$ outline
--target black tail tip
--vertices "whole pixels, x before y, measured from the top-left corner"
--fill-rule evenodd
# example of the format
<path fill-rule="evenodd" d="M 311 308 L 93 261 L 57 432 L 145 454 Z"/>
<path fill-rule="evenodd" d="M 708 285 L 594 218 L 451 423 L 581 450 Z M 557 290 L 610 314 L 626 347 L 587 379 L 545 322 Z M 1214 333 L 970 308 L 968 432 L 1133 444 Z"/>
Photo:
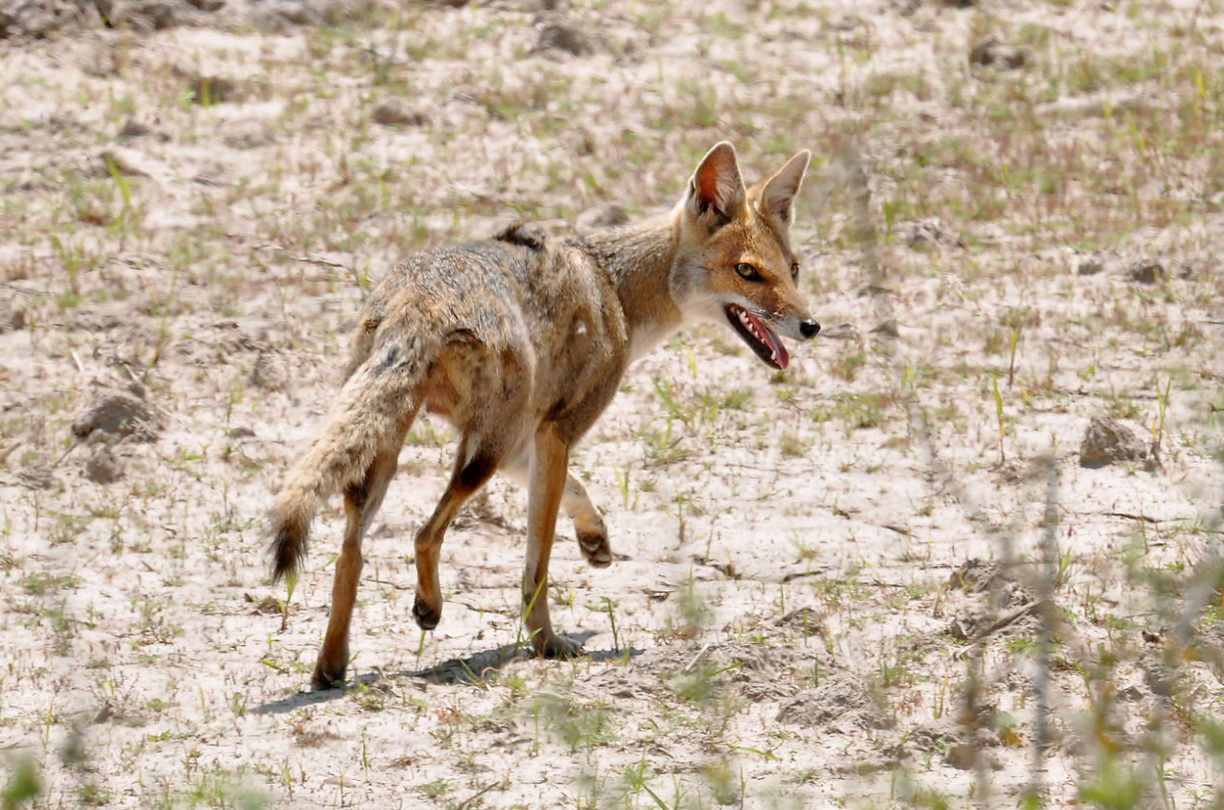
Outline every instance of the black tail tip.
<path fill-rule="evenodd" d="M 299 562 L 306 552 L 306 532 L 289 525 L 281 525 L 269 547 L 269 554 L 271 558 L 271 574 L 273 584 L 297 576 Z"/>

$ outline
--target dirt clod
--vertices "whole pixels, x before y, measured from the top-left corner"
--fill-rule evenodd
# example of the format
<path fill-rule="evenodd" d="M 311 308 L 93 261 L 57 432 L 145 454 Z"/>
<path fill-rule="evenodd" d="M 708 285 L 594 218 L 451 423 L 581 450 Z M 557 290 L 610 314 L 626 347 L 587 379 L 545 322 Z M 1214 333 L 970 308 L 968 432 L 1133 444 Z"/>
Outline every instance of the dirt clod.
<path fill-rule="evenodd" d="M 821 727 L 835 722 L 866 728 L 887 728 L 893 726 L 893 720 L 880 706 L 867 683 L 857 676 L 849 673 L 831 676 L 814 689 L 806 690 L 782 703 L 777 714 L 777 721 L 808 727 Z"/>
<path fill-rule="evenodd" d="M 384 125 L 398 125 L 425 126 L 429 121 L 428 116 L 422 111 L 413 107 L 401 98 L 389 98 L 382 101 L 375 107 L 372 113 L 372 120 L 376 123 Z"/>
<path fill-rule="evenodd" d="M 1149 447 L 1140 440 L 1132 429 L 1113 419 L 1094 416 L 1091 420 L 1080 448 L 1080 465 L 1086 467 L 1099 467 L 1122 461 L 1144 461 L 1148 459 Z"/>
<path fill-rule="evenodd" d="M 19 474 L 19 478 L 23 486 L 32 489 L 50 489 L 55 481 L 54 471 L 50 466 L 39 463 L 33 463 L 22 469 Z"/>
<path fill-rule="evenodd" d="M 575 221 L 575 228 L 580 231 L 590 231 L 620 226 L 629 222 L 629 216 L 623 208 L 614 204 L 607 204 L 588 209 L 580 214 Z"/>
<path fill-rule="evenodd" d="M 285 389 L 290 380 L 289 369 L 285 358 L 270 354 L 261 354 L 256 361 L 251 373 L 250 380 L 252 384 L 264 389 L 273 391 Z"/>
<path fill-rule="evenodd" d="M 165 133 L 144 122 L 134 118 L 128 118 L 117 133 L 117 138 L 122 141 L 131 140 L 142 137 L 150 137 L 163 142 L 169 140 L 169 136 Z"/>
<path fill-rule="evenodd" d="M 0 39 L 43 38 L 62 29 L 76 27 L 97 18 L 97 12 L 84 2 L 69 2 L 65 0 L 29 0 L 25 2 L 7 3 L 0 7 Z"/>
<path fill-rule="evenodd" d="M 948 748 L 945 756 L 945 762 L 955 768 L 962 770 L 968 770 L 973 768 L 976 756 L 977 747 L 970 743 L 961 742 L 953 745 Z"/>
<path fill-rule="evenodd" d="M 15 305 L 13 302 L 4 301 L 0 301 L 0 333 L 15 331 L 25 328 L 26 318 L 24 309 Z"/>
<path fill-rule="evenodd" d="M 790 612 L 776 622 L 779 625 L 794 628 L 800 631 L 805 636 L 827 634 L 825 614 L 809 607 L 803 607 Z"/>
<path fill-rule="evenodd" d="M 155 440 L 162 427 L 161 417 L 153 407 L 133 394 L 113 389 L 107 389 L 100 392 L 90 404 L 72 422 L 72 432 L 80 439 L 88 438 L 94 431 L 125 437 L 129 436 L 138 441 L 150 442 Z"/>
<path fill-rule="evenodd" d="M 1104 263 L 1099 253 L 1092 253 L 1094 254 L 1079 257 L 1076 262 L 1075 269 L 1076 274 L 1080 276 L 1090 276 L 1098 274 L 1105 269 Z"/>
<path fill-rule="evenodd" d="M 914 249 L 936 247 L 952 247 L 961 245 L 961 236 L 938 216 L 923 220 L 909 223 L 901 227 L 906 245 Z"/>
<path fill-rule="evenodd" d="M 890 318 L 881 322 L 871 329 L 870 333 L 875 334 L 894 339 L 899 337 L 899 331 L 897 323 L 894 318 Z"/>
<path fill-rule="evenodd" d="M 587 56 L 595 53 L 596 49 L 593 39 L 584 31 L 572 23 L 556 20 L 548 20 L 538 24 L 537 49 L 542 52 L 563 52 L 575 56 Z"/>
<path fill-rule="evenodd" d="M 85 475 L 91 481 L 101 484 L 110 484 L 120 479 L 123 474 L 123 464 L 115 455 L 108 444 L 100 443 L 94 447 L 85 465 Z"/>
<path fill-rule="evenodd" d="M 1140 260 L 1131 264 L 1127 270 L 1128 277 L 1133 281 L 1144 284 L 1154 284 L 1165 277 L 1165 268 L 1161 262 L 1153 260 Z"/>
<path fill-rule="evenodd" d="M 964 563 L 950 576 L 947 585 L 951 588 L 963 588 L 973 593 L 977 593 L 1001 587 L 1007 580 L 997 562 L 975 558 L 971 558 Z"/>
<path fill-rule="evenodd" d="M 115 3 L 108 17 L 112 25 L 122 25 L 141 30 L 162 30 L 194 21 L 195 9 L 183 0 L 121 0 Z"/>
<path fill-rule="evenodd" d="M 225 77 L 198 73 L 192 70 L 178 70 L 185 81 L 184 93 L 186 98 L 192 103 L 205 106 L 237 100 L 240 93 L 240 88 L 237 82 Z"/>
<path fill-rule="evenodd" d="M 981 41 L 970 50 L 969 62 L 976 65 L 1001 67 L 1007 69 L 1017 69 L 1027 64 L 1029 60 L 1029 53 L 1024 49 L 1006 46 L 996 38 L 992 36 Z"/>
<path fill-rule="evenodd" d="M 250 150 L 265 146 L 273 142 L 274 137 L 267 127 L 257 121 L 239 120 L 232 123 L 223 128 L 221 135 L 222 142 L 232 148 L 242 150 Z"/>

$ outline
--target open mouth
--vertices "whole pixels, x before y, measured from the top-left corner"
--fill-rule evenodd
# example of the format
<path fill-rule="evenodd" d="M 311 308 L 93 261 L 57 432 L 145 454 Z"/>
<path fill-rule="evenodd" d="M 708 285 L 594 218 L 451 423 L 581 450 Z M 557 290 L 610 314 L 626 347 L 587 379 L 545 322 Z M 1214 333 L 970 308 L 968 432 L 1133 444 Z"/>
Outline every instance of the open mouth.
<path fill-rule="evenodd" d="M 729 321 L 743 339 L 765 363 L 779 370 L 785 369 L 789 362 L 789 356 L 778 335 L 766 326 L 757 318 L 742 308 L 730 303 L 725 310 Z"/>

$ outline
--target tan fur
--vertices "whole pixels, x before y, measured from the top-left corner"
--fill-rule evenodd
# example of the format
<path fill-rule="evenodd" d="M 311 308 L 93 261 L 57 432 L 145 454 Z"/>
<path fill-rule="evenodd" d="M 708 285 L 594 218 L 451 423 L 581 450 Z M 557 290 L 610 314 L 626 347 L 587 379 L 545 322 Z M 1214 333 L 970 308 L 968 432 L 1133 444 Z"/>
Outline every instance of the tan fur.
<path fill-rule="evenodd" d="M 699 164 L 685 198 L 671 213 L 643 223 L 558 241 L 524 226 L 513 227 L 492 240 L 414 254 L 383 281 L 367 302 L 353 343 L 347 378 L 325 428 L 290 472 L 271 512 L 274 579 L 295 574 L 306 549 L 309 525 L 326 497 L 344 491 L 347 523 L 334 581 L 331 616 L 312 682 L 320 689 L 343 683 L 347 666 L 349 627 L 362 565 L 361 542 L 394 474 L 398 452 L 419 407 L 444 416 L 460 431 L 459 450 L 447 489 L 415 540 L 418 587 L 413 613 L 421 628 L 434 628 L 443 608 L 437 568 L 445 531 L 465 501 L 499 469 L 527 481 L 529 490 L 527 561 L 523 583 L 525 618 L 536 651 L 544 655 L 573 655 L 579 648 L 552 629 L 548 611 L 547 576 L 557 512 L 562 504 L 573 520 L 580 548 L 592 566 L 606 566 L 613 560 L 604 523 L 581 484 L 567 470 L 569 450 L 610 402 L 629 363 L 689 321 L 725 318 L 767 363 L 779 343 L 774 329 L 795 338 L 813 337 L 816 330 L 791 276 L 797 261 L 788 241 L 791 208 L 809 158 L 805 151 L 763 182 L 744 189 L 733 148 L 722 142 Z"/>

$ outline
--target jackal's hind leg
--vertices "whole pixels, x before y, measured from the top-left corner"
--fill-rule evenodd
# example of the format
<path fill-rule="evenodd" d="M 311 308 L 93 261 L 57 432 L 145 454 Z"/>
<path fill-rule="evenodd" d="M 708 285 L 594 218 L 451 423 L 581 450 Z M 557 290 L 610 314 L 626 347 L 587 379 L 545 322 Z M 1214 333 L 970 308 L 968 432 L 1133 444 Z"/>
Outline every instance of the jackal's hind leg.
<path fill-rule="evenodd" d="M 375 456 L 362 481 L 345 488 L 346 527 L 343 544 L 336 565 L 328 627 L 312 678 L 312 685 L 317 689 L 326 689 L 344 685 L 349 655 L 349 631 L 359 578 L 363 565 L 361 542 L 381 504 L 387 488 L 397 469 L 399 444 L 392 449 L 384 450 Z"/>
<path fill-rule="evenodd" d="M 571 472 L 567 478 L 561 504 L 573 520 L 577 541 L 580 549 L 590 565 L 600 568 L 609 566 L 613 559 L 605 523 L 600 513 L 591 502 L 587 491 Z"/>
<path fill-rule="evenodd" d="M 415 561 L 418 577 L 418 586 L 413 608 L 413 615 L 418 625 L 425 630 L 433 630 L 441 619 L 442 601 L 438 572 L 440 551 L 446 531 L 463 504 L 488 481 L 498 467 L 498 457 L 481 449 L 465 465 L 462 460 L 468 457 L 468 437 L 460 442 L 456 466 L 446 490 L 429 519 L 415 537 Z"/>

